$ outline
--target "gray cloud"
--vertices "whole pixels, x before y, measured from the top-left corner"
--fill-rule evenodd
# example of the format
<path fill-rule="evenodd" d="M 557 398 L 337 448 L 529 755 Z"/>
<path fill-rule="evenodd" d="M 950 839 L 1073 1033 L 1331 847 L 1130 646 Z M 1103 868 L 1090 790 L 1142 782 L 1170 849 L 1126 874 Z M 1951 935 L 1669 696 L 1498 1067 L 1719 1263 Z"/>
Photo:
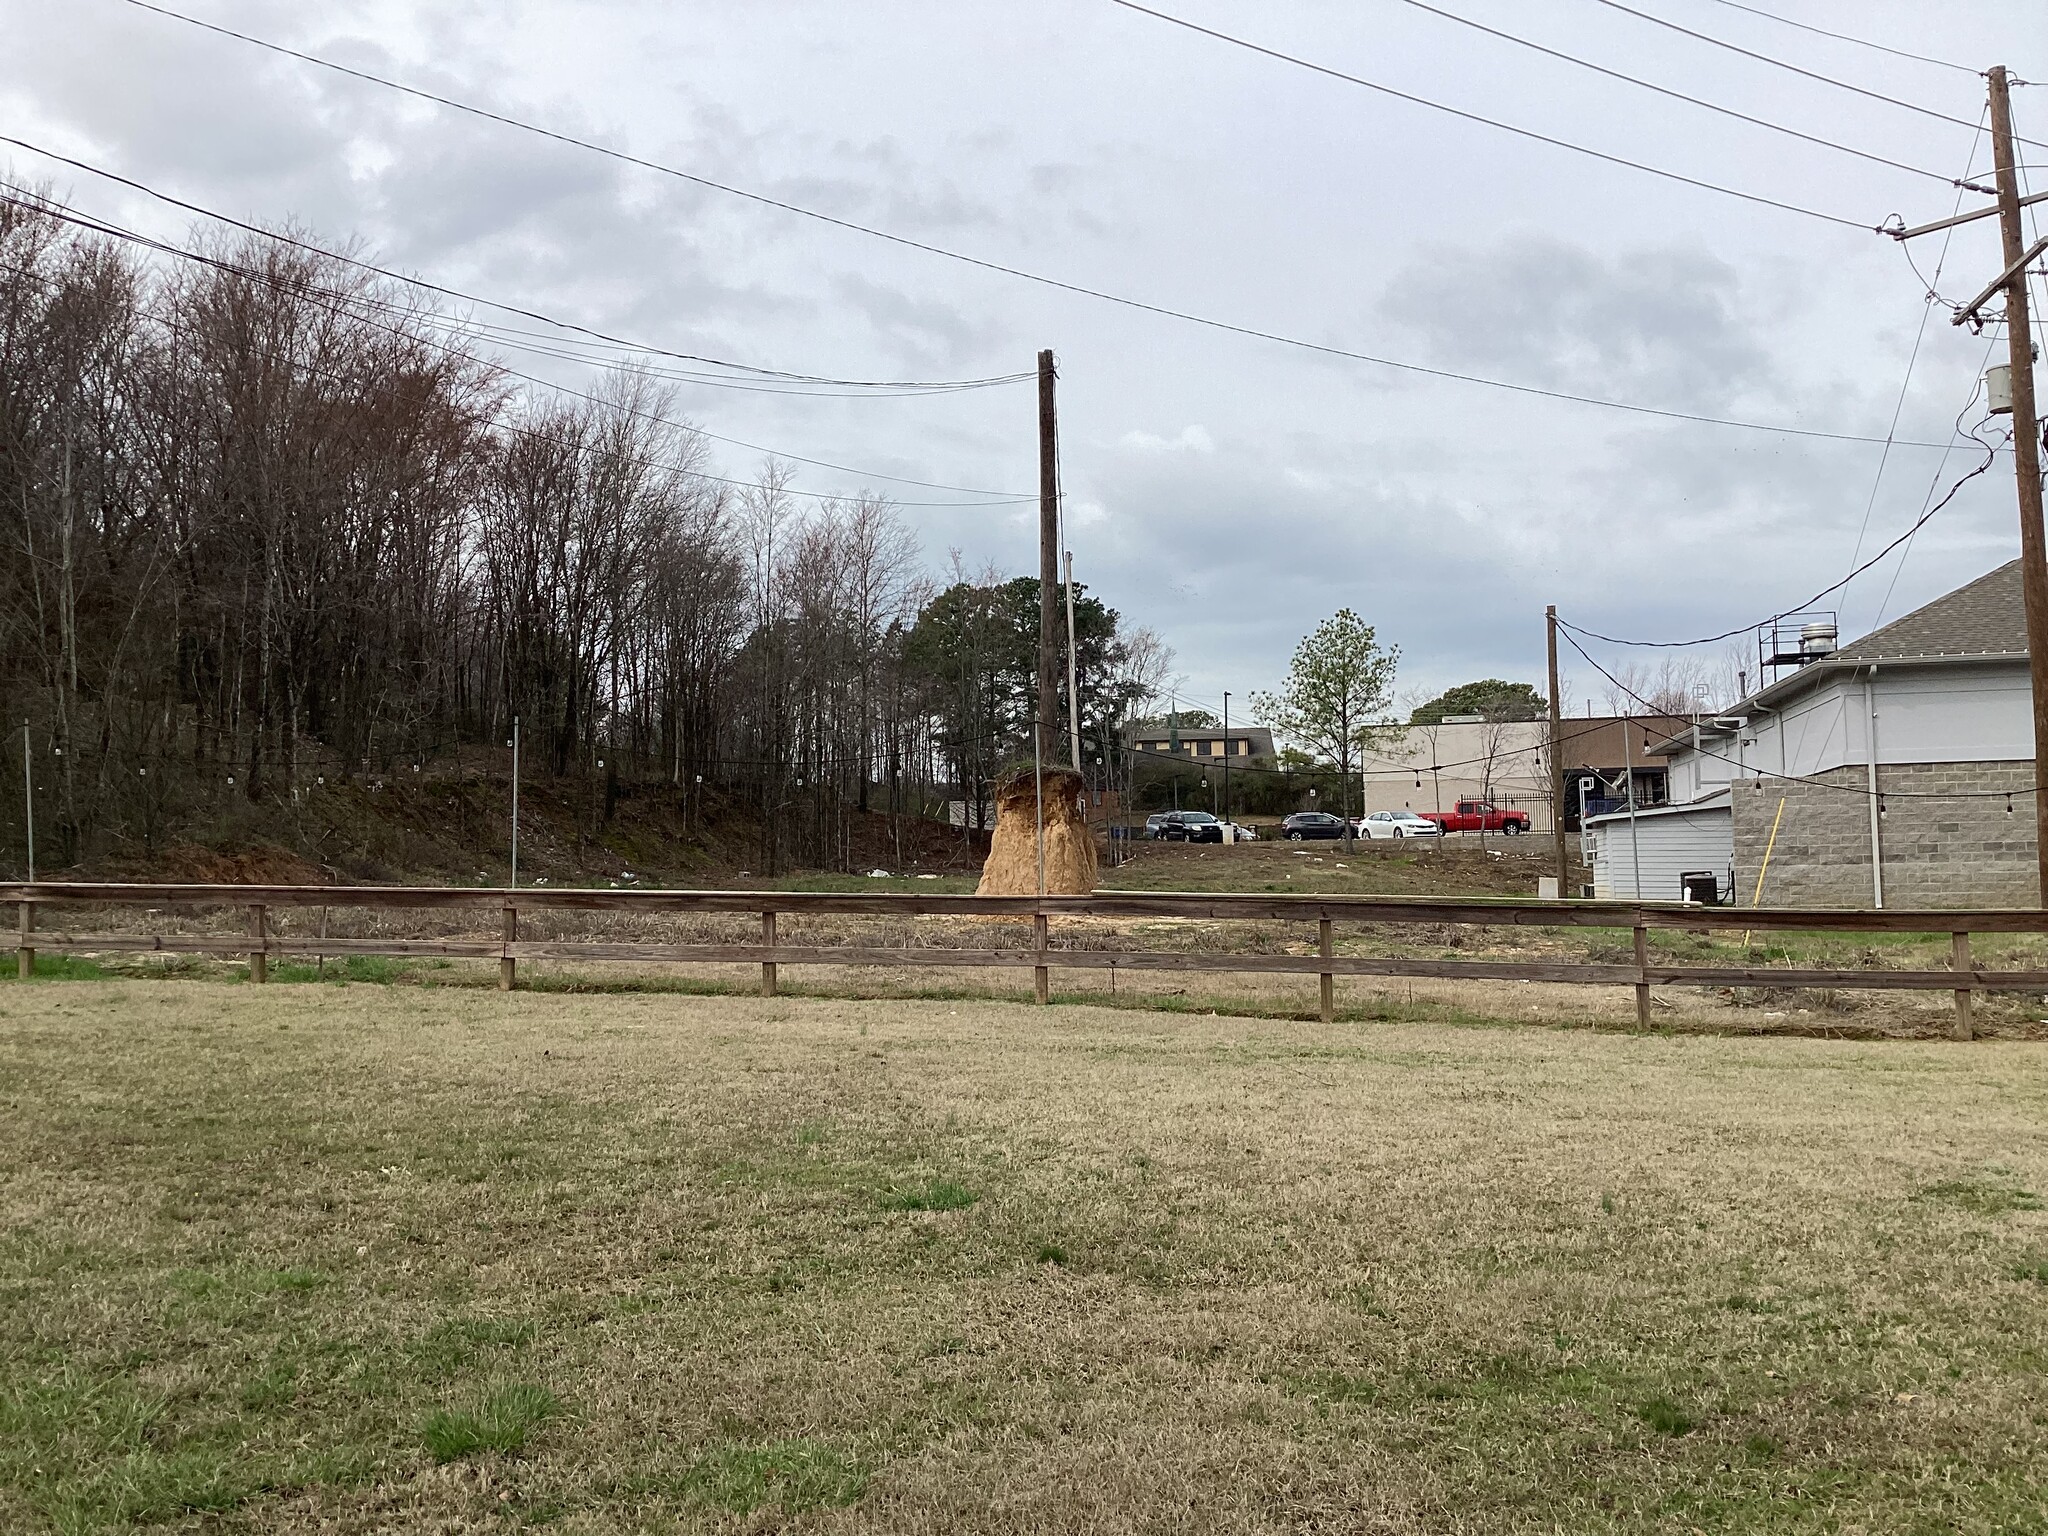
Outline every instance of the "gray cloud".
<path fill-rule="evenodd" d="M 1747 313 L 1738 272 L 1726 262 L 1684 247 L 1632 250 L 1609 258 L 1552 237 L 1527 236 L 1484 249 L 1433 249 L 1389 280 L 1379 313 L 1425 341 L 1430 359 L 1445 366 L 1489 373 L 1536 385 L 1697 411 L 1723 410 L 1737 400 L 1771 393 L 1772 366 L 1761 328 Z"/>
<path fill-rule="evenodd" d="M 825 226 L 381 92 L 102 0 L 18 7 L 0 91 L 19 129 L 240 215 L 365 239 L 396 263 L 609 330 L 784 368 L 861 376 L 1010 371 L 1047 345 L 1060 353 L 1063 457 L 1077 560 L 1094 591 L 1174 644 L 1197 695 L 1270 685 L 1313 622 L 1347 603 L 1404 646 L 1403 687 L 1540 674 L 1543 603 L 1616 633 L 1698 633 L 1758 617 L 1845 572 L 1868 508 L 1866 555 L 1910 522 L 1926 499 L 1939 455 L 1898 449 L 1872 497 L 1878 449 L 1655 421 L 1427 379 L 1134 314 Z M 1432 117 L 1078 0 L 1027 11 L 883 0 L 859 6 L 532 0 L 393 8 L 381 0 L 207 0 L 204 15 L 825 212 L 1172 307 L 1426 364 L 1661 406 L 1881 434 L 1893 415 L 1921 316 L 1921 286 L 1889 242 L 1700 193 Z M 1442 22 L 1395 6 L 1355 12 L 1285 0 L 1245 25 L 1336 64 L 1370 58 L 1391 83 L 1794 202 L 1870 216 L 1946 213 L 1949 200 L 1890 173 L 1656 106 L 1518 53 L 1449 50 Z M 915 401 L 799 400 L 687 387 L 678 405 L 713 431 L 881 471 L 1012 490 L 1036 484 L 1029 387 Z M 1590 10 L 1542 21 L 1558 42 L 1760 114 L 1824 123 L 1843 139 L 1961 167 L 1968 132 L 1908 134 L 1891 112 Z M 2003 464 L 1917 538 L 1889 608 L 1894 614 L 2004 558 L 2015 539 Z M 1980 0 L 1875 12 L 1850 0 L 1816 0 L 1810 20 L 1971 58 L 2005 48 L 2011 7 Z M 1901 421 L 1908 436 L 1945 438 L 1985 349 L 1935 319 L 1919 347 Z M 912 511 L 927 550 L 1033 569 L 1031 512 Z M 1975 117 L 1974 88 L 1871 55 L 1854 60 L 1858 81 Z M 83 204 L 176 236 L 188 221 L 67 172 Z M 1954 241 L 1943 287 L 1971 290 L 1996 268 L 1982 227 Z M 1842 604 L 1853 628 L 1883 603 L 1896 560 L 1860 581 Z M 1732 12 L 1714 29 L 1775 52 L 1808 45 Z M 806 469 L 805 489 L 847 491 L 859 478 Z M 717 466 L 743 475 L 758 456 L 734 449 Z"/>

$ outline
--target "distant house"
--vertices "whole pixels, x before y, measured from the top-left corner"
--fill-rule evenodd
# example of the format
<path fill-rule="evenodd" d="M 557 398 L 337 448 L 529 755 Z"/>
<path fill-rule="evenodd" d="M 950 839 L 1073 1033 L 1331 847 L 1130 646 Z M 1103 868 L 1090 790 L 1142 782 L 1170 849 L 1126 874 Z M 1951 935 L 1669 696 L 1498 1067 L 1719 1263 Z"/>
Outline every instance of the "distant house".
<path fill-rule="evenodd" d="M 1181 726 L 1177 731 L 1157 730 L 1132 730 L 1126 737 L 1128 747 L 1137 755 L 1141 764 L 1147 756 L 1162 758 L 1174 757 L 1204 763 L 1229 761 L 1234 765 L 1260 758 L 1270 760 L 1276 755 L 1272 731 L 1262 728 L 1233 726 L 1227 733 L 1220 727 Z"/>
<path fill-rule="evenodd" d="M 1673 735 L 1654 749 L 1666 762 L 1673 805 L 1700 805 L 1727 797 L 1730 869 L 1739 901 L 1767 905 L 1944 907 L 2038 904 L 2031 693 L 2019 568 L 2015 560 L 1840 649 L 1821 647 L 1729 710 Z M 1614 835 L 1615 817 L 1598 819 L 1603 847 Z"/>

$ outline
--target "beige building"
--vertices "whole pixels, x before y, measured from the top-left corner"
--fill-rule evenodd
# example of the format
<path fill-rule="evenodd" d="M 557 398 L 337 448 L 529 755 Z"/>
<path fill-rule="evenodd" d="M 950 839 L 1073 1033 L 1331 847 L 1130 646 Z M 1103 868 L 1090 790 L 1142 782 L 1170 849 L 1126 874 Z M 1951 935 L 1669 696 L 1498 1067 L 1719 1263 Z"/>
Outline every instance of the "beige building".
<path fill-rule="evenodd" d="M 1544 747 L 1548 732 L 1547 722 L 1492 722 L 1473 717 L 1450 717 L 1438 725 L 1393 725 L 1368 751 L 1363 775 L 1365 811 L 1408 809 L 1423 812 L 1453 809 L 1461 798 L 1487 799 L 1500 808 L 1528 813 L 1533 831 L 1548 831 L 1552 823 L 1548 759 Z"/>

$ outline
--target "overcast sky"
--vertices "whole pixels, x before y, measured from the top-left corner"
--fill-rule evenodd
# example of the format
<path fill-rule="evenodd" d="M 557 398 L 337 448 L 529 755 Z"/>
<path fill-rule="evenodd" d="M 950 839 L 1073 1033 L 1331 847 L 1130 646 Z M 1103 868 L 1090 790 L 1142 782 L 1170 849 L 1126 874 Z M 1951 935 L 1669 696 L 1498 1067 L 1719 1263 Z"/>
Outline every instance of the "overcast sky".
<path fill-rule="evenodd" d="M 659 346 L 807 373 L 864 378 L 984 376 L 1028 369 L 1041 346 L 1057 351 L 1070 539 L 1081 581 L 1171 644 L 1194 699 L 1273 686 L 1303 632 L 1348 605 L 1401 647 L 1404 694 L 1491 674 L 1542 683 L 1543 605 L 1608 634 L 1673 638 L 1738 627 L 1802 599 L 1895 537 L 1982 452 L 1878 447 L 1659 419 L 1397 371 L 1133 311 L 829 226 L 410 99 L 111 0 L 9 0 L 0 78 L 7 131 L 240 217 L 362 241 L 380 262 Z M 178 9 L 742 188 L 990 261 L 1243 326 L 1460 373 L 1675 410 L 1883 438 L 1902 399 L 1901 438 L 1948 442 L 1994 341 L 1928 316 L 1924 285 L 1893 240 L 1617 167 L 1301 70 L 1098 0 L 1022 4 L 624 1 L 173 0 Z M 1945 216 L 1959 195 L 1950 186 L 1719 116 L 1486 36 L 1400 1 L 1161 0 L 1157 7 L 1431 100 L 1862 225 Z M 1438 7 L 1624 72 L 1947 177 L 1989 165 L 1988 142 L 1961 127 L 1804 79 L 1586 0 L 1431 0 Z M 888 400 L 800 398 L 685 386 L 678 409 L 707 431 L 895 476 L 1026 494 L 1036 491 L 1035 397 L 1028 386 Z M 2038 0 L 1756 0 L 1758 8 L 1895 47 L 2048 81 Z M 1913 540 L 1834 601 L 1853 635 L 2017 554 L 2009 455 Z M 1971 123 L 1984 109 L 1980 79 L 1791 28 L 1719 0 L 1630 0 L 1635 9 Z M 1035 508 L 906 508 L 928 556 L 1035 572 Z M 184 239 L 190 217 L 19 152 L 11 172 L 133 226 Z M 1981 221 L 1947 246 L 1939 292 L 1967 299 L 1998 269 L 1995 223 Z M 957 501 L 958 496 L 805 468 L 799 487 Z M 2014 93 L 2019 131 L 2048 141 L 2048 86 Z M 760 455 L 718 445 L 719 472 L 751 479 Z M 1937 235 L 1912 250 L 1930 278 L 1945 249 Z M 1578 698 L 1599 691 L 1587 668 L 1567 666 Z"/>

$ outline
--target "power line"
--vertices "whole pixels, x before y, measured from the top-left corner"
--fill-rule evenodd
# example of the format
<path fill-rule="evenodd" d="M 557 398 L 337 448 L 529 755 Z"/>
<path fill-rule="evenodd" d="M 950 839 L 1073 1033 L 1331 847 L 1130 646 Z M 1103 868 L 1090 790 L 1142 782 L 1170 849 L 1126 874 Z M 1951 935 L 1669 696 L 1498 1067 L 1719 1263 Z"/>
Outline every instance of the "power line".
<path fill-rule="evenodd" d="M 817 459 L 718 434 L 693 425 L 691 430 L 705 438 L 819 467 L 870 478 L 931 489 L 998 498 L 989 505 L 1028 501 L 1036 498 L 981 488 L 929 482 Z M 254 225 L 231 219 L 195 204 L 164 197 L 166 201 L 182 208 L 281 243 L 323 259 L 330 259 L 357 269 L 434 292 L 467 297 L 429 284 L 419 283 L 382 268 L 325 250 L 308 242 L 285 236 L 277 236 Z M 478 329 L 497 344 L 590 366 L 606 366 L 599 361 L 548 348 L 523 347 L 519 343 L 500 340 L 489 325 L 479 325 Z M 82 162 L 54 156 L 79 167 L 155 196 L 163 196 L 139 181 L 99 170 Z M 398 307 L 367 296 L 336 295 L 390 312 L 407 313 Z M 152 243 L 136 232 L 109 225 L 100 231 L 144 243 Z M 562 387 L 509 368 L 502 368 L 506 373 L 549 388 Z M 444 324 L 458 331 L 471 322 L 440 316 Z M 16 192 L 32 199 L 37 195 L 28 189 L 0 180 L 0 186 L 11 186 Z M 0 141 L 35 150 L 33 145 L 0 134 Z M 180 248 L 163 244 L 154 246 L 174 254 L 183 254 Z M 641 371 L 672 377 L 665 371 L 642 366 Z M 54 211 L 54 205 L 45 204 L 46 211 Z"/>
<path fill-rule="evenodd" d="M 332 313 L 345 313 L 362 323 L 457 359 L 467 354 L 427 336 L 401 331 L 341 306 L 359 302 L 388 313 L 391 308 L 307 283 L 288 283 L 258 270 L 195 252 L 48 204 L 31 196 L 14 196 L 0 191 L 0 203 L 39 213 L 72 225 L 313 300 Z M 824 503 L 845 502 L 846 496 L 806 491 L 728 478 L 688 465 L 635 454 L 631 462 L 742 490 L 769 491 Z M 667 427 L 693 432 L 697 429 L 663 417 L 494 364 L 486 364 L 515 378 Z M 896 506 L 967 509 L 1017 504 L 1036 497 L 970 502 L 897 501 Z M 557 441 L 546 434 L 500 421 L 503 430 L 545 442 Z M 308 367 L 308 371 L 331 379 L 336 376 Z M 0 188 L 21 191 L 0 180 Z"/>
<path fill-rule="evenodd" d="M 1858 95 L 1934 119 L 1967 128 L 1975 127 L 1970 121 L 1912 102 L 1854 85 L 1844 81 L 1685 27 L 1647 12 L 1637 10 L 1616 0 L 1595 0 L 1608 8 L 1754 60 Z M 2015 139 L 2041 148 L 2037 141 Z"/>
<path fill-rule="evenodd" d="M 764 379 L 865 390 L 925 392 L 983 388 L 1018 382 L 1034 376 L 1025 372 L 985 378 L 952 380 L 857 380 L 793 373 L 676 351 L 623 338 L 547 314 L 397 272 L 234 217 L 179 198 L 138 180 L 11 135 L 0 134 L 0 141 L 134 190 L 165 204 L 415 288 L 513 314 L 632 351 L 738 371 Z M 707 377 L 699 382 L 718 382 Z"/>
<path fill-rule="evenodd" d="M 2036 794 L 2040 786 L 2032 785 L 2009 791 L 1954 791 L 1950 792 L 1871 789 L 1866 786 L 1839 783 L 1817 776 L 1772 772 L 1759 766 L 1706 748 L 1694 741 L 1691 749 L 1701 756 L 1743 769 L 1757 779 L 1800 784 L 1857 795 L 1882 802 L 1890 798 L 1945 801 L 2004 798 L 2009 804 L 2013 797 Z M 1666 714 L 1643 698 L 1590 656 L 1569 634 L 1566 642 L 1598 673 L 1625 696 L 1656 714 Z"/>
<path fill-rule="evenodd" d="M 1216 331 L 1421 376 L 1645 416 L 1821 440 L 1876 443 L 1884 440 L 1873 435 L 1823 431 L 1686 412 L 1523 384 L 1392 359 L 1186 311 L 1041 274 L 894 233 L 738 187 L 399 82 L 156 5 L 147 0 L 121 0 L 127 4 L 185 24 L 453 110 L 574 147 L 622 163 L 834 227 L 1022 281 Z M 1898 446 L 1935 449 L 1944 444 L 1903 440 Z"/>
<path fill-rule="evenodd" d="M 1937 66 L 1975 76 L 1982 76 L 1982 71 L 1971 66 L 1895 48 L 1851 35 L 1828 30 L 1743 3 L 1739 0 L 1716 0 L 1722 5 L 1807 32 L 1854 44 L 1896 57 Z"/>
<path fill-rule="evenodd" d="M 1951 185 L 1961 184 L 1939 173 L 1764 119 L 1618 71 L 1440 8 L 1420 0 L 1402 0 L 1410 6 L 1452 22 L 1594 72 L 1706 110 L 1884 166 Z"/>
<path fill-rule="evenodd" d="M 1627 639 L 1607 635 L 1571 624 L 1562 618 L 1557 619 L 1559 627 L 1603 643 L 1633 648 L 1658 649 L 1680 649 L 1715 643 L 1753 632 L 1761 627 L 1803 610 L 1844 587 L 1857 576 L 1878 563 L 1912 536 L 1946 506 L 1967 482 L 1988 470 L 1996 458 L 1995 449 L 1979 440 L 1979 444 L 1987 451 L 1984 463 L 1960 477 L 1938 503 L 1927 510 L 1901 534 L 1842 579 L 1801 602 L 1758 622 L 1713 635 L 1680 641 Z"/>
<path fill-rule="evenodd" d="M 1903 548 L 1873 622 L 1873 628 L 1881 625 L 1906 564 L 1910 558 L 1914 542 L 1910 536 Z M 1977 370 L 1978 381 L 1962 414 L 1966 414 L 1983 391 L 1983 374 L 1998 339 L 1994 337 L 1987 341 L 1985 352 Z M 1938 490 L 1950 454 L 1946 450 L 1937 465 L 1923 499 L 1923 512 Z"/>
<path fill-rule="evenodd" d="M 1401 100 L 1524 138 L 1704 190 L 1859 230 L 1872 228 L 1865 223 L 1677 173 L 1437 102 L 1217 30 L 1130 0 L 1110 0 L 1113 4 L 1210 38 L 1301 68 Z"/>
<path fill-rule="evenodd" d="M 1880 456 L 1850 561 L 1852 571 L 1856 566 L 1888 463 L 1894 436 L 1907 399 L 1918 356 L 1923 344 L 1932 309 L 1938 301 L 1938 286 L 1954 234 L 1952 225 L 1945 233 L 1935 267 L 1933 280 L 1927 284 L 1927 293 L 1883 450 Z M 1964 193 L 1961 189 L 1968 180 L 1983 130 L 1984 117 L 1989 112 L 1988 103 L 1973 139 L 1962 176 L 1957 182 L 1956 211 L 1960 211 Z M 1949 456 L 1944 452 L 1942 464 Z"/>

